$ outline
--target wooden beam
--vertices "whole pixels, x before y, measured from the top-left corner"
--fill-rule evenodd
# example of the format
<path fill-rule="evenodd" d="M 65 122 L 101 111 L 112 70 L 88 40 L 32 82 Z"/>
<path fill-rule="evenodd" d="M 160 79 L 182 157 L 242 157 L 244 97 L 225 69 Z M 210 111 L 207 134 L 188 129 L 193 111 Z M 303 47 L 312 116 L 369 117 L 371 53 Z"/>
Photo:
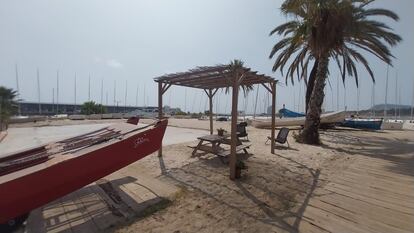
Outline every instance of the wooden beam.
<path fill-rule="evenodd" d="M 275 124 L 276 104 L 276 81 L 272 83 L 271 82 L 272 96 L 272 114 L 271 131 L 271 153 L 274 154 L 275 146 Z"/>
<path fill-rule="evenodd" d="M 273 90 L 272 92 L 271 88 L 268 87 L 265 83 L 261 83 L 262 87 L 263 85 L 272 95 Z M 271 85 L 272 85 L 272 84 L 271 83 Z"/>
<path fill-rule="evenodd" d="M 162 104 L 163 91 L 163 87 L 161 82 L 159 82 L 158 85 L 158 117 L 160 121 L 163 117 L 163 111 L 162 107 L 163 103 Z M 162 143 L 161 141 L 161 145 L 158 151 L 158 156 L 161 157 L 162 157 Z"/>
<path fill-rule="evenodd" d="M 210 97 L 209 92 L 208 93 L 207 89 L 203 89 L 207 96 Z"/>
<path fill-rule="evenodd" d="M 212 95 L 213 98 L 214 96 L 217 92 L 219 89 L 220 88 L 216 88 Z"/>
<path fill-rule="evenodd" d="M 162 82 L 166 80 L 175 80 L 185 78 L 190 78 L 199 75 L 203 75 L 210 74 L 216 72 L 223 72 L 227 70 L 228 70 L 228 66 L 218 66 L 216 67 L 202 67 L 191 70 L 186 72 L 182 72 L 171 74 L 166 75 L 155 78 L 156 81 L 162 81 Z"/>
<path fill-rule="evenodd" d="M 172 85 L 173 84 L 168 84 L 166 82 L 162 88 L 162 94 L 166 94 L 165 93 Z"/>
<path fill-rule="evenodd" d="M 213 98 L 214 94 L 212 93 L 212 89 L 209 89 L 209 95 L 208 93 L 209 101 L 209 112 L 210 128 L 210 135 L 214 134 L 213 133 Z"/>
<path fill-rule="evenodd" d="M 168 80 L 168 81 L 176 83 L 178 82 L 183 83 L 194 82 L 199 82 L 220 78 L 228 77 L 229 72 L 217 72 L 219 73 L 200 75 L 201 76 L 188 77 L 177 79 L 172 80 Z"/>
<path fill-rule="evenodd" d="M 196 88 L 202 88 L 206 89 L 215 88 L 221 88 L 230 87 L 232 86 L 231 82 L 225 81 L 224 79 L 221 79 L 217 80 L 212 80 L 208 82 L 202 83 L 193 83 L 186 85 Z M 270 81 L 266 79 L 255 79 L 247 78 L 247 77 L 239 84 L 242 85 L 249 85 L 265 83 L 269 83 L 275 80 Z M 179 85 L 181 84 L 177 84 L 175 85 Z"/>
<path fill-rule="evenodd" d="M 230 179 L 232 180 L 236 179 L 236 173 L 237 157 L 236 153 L 237 141 L 237 131 L 238 103 L 238 89 L 239 91 L 238 75 L 235 75 L 235 77 L 233 77 L 232 88 L 232 107 L 231 118 L 232 116 L 231 123 L 231 138 L 230 159 L 230 163 L 229 161 L 230 169 Z"/>
<path fill-rule="evenodd" d="M 216 75 L 205 79 L 204 78 L 190 79 L 191 80 L 185 79 L 181 79 L 178 81 L 171 81 L 169 80 L 159 81 L 165 84 L 169 84 L 189 87 L 193 88 L 206 89 L 210 89 L 230 87 L 232 86 L 231 79 L 226 73 L 221 76 Z M 275 80 L 271 78 L 263 75 L 253 75 L 251 71 L 244 76 L 239 85 L 250 85 L 264 83 L 270 83 Z"/>
<path fill-rule="evenodd" d="M 248 74 L 244 73 L 238 78 L 237 83 L 237 85 L 240 86 L 243 81 L 247 75 Z"/>

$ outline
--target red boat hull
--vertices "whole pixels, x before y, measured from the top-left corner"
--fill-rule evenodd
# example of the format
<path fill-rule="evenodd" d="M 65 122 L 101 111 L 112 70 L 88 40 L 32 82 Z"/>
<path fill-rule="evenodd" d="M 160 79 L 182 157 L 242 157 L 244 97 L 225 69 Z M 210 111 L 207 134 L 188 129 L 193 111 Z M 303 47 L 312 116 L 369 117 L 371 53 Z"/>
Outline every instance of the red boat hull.
<path fill-rule="evenodd" d="M 162 120 L 154 127 L 136 134 L 114 143 L 109 144 L 96 150 L 90 151 L 78 157 L 71 158 L 30 174 L 11 180 L 0 185 L 0 224 L 9 220 L 27 213 L 34 209 L 44 205 L 95 181 L 112 173 L 156 151 L 160 148 L 167 124 L 167 120 Z"/>

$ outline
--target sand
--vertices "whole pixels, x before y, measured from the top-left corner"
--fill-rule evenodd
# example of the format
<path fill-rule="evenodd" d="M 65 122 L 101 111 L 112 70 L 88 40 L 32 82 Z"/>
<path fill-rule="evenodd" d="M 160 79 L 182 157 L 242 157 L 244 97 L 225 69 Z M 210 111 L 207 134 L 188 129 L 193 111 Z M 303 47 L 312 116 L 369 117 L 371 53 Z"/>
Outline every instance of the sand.
<path fill-rule="evenodd" d="M 270 154 L 270 145 L 265 145 L 266 138 L 271 134 L 269 130 L 247 127 L 250 143 L 249 156 L 244 157 L 248 169 L 242 171 L 242 178 L 234 182 L 229 179 L 229 168 L 214 155 L 206 154 L 191 155 L 192 150 L 188 145 L 197 145 L 197 140 L 163 147 L 164 156 L 160 159 L 155 153 L 131 165 L 126 169 L 136 169 L 159 180 L 178 186 L 183 190 L 178 198 L 168 207 L 144 218 L 131 220 L 127 225 L 118 226 L 110 230 L 121 233 L 130 232 L 172 232 L 176 233 L 193 232 L 297 232 L 300 228 L 302 232 L 320 232 L 324 223 L 319 221 L 329 214 L 312 219 L 307 217 L 309 209 L 313 209 L 312 199 L 332 181 L 336 180 L 365 158 L 390 155 L 412 162 L 414 158 L 414 133 L 410 131 L 396 131 L 366 132 L 358 130 L 340 129 L 321 131 L 322 146 L 313 146 L 296 143 L 292 136 L 299 131 L 292 130 L 289 136 L 290 149 L 283 146 L 278 147 L 275 154 Z M 168 127 L 184 127 L 192 129 L 209 129 L 209 122 L 192 119 L 170 119 Z M 229 130 L 230 122 L 214 122 L 214 129 L 221 128 Z M 404 168 L 411 173 L 406 180 L 411 181 L 413 176 L 412 168 Z M 143 119 L 142 123 L 149 121 Z"/>
<path fill-rule="evenodd" d="M 210 155 L 191 156 L 192 150 L 186 146 L 196 144 L 196 142 L 173 145 L 165 147 L 163 157 L 150 156 L 135 164 L 135 168 L 142 168 L 161 179 L 179 186 L 185 190 L 182 196 L 166 209 L 126 226 L 119 228 L 115 232 L 295 232 L 296 217 L 301 210 L 302 204 L 312 193 L 315 188 L 322 187 L 333 177 L 351 165 L 356 157 L 355 153 L 367 146 L 362 141 L 364 137 L 385 137 L 394 138 L 396 133 L 413 138 L 411 133 L 403 132 L 390 132 L 382 133 L 347 130 L 336 130 L 322 131 L 321 136 L 324 143 L 322 147 L 312 146 L 296 143 L 292 136 L 298 131 L 291 131 L 289 138 L 290 148 L 279 147 L 275 155 L 270 153 L 270 145 L 265 145 L 266 136 L 270 135 L 270 131 L 248 127 L 249 138 L 252 146 L 248 151 L 252 154 L 245 160 L 249 170 L 243 171 L 243 178 L 235 182 L 229 180 L 229 169 L 217 157 Z M 198 129 L 208 129 L 209 125 L 208 121 L 170 119 L 170 125 L 178 127 L 188 127 Z M 215 122 L 215 128 L 222 127 L 226 129 L 230 126 L 228 122 Z"/>

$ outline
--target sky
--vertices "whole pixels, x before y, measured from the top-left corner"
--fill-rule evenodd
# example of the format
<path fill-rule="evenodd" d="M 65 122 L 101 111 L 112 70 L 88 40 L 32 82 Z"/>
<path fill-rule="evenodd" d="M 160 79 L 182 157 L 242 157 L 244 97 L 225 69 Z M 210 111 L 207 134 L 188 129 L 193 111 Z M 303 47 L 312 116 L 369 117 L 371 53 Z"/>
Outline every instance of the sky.
<path fill-rule="evenodd" d="M 88 100 L 88 88 L 89 76 L 91 81 L 90 99 L 105 104 L 157 106 L 157 87 L 152 78 L 168 73 L 185 71 L 194 67 L 229 63 L 232 59 L 241 59 L 251 68 L 281 81 L 277 89 L 277 109 L 284 103 L 288 109 L 304 111 L 304 82 L 287 83 L 279 72 L 272 73 L 273 60 L 269 59 L 270 50 L 281 37 L 268 35 L 272 29 L 288 20 L 280 11 L 280 0 L 135 0 L 0 0 L 0 85 L 16 89 L 16 65 L 18 74 L 20 98 L 26 101 L 38 102 L 37 68 L 39 72 L 41 102 L 51 102 L 58 99 L 59 103 L 75 103 L 75 74 L 76 78 L 76 103 L 81 103 Z M 408 105 L 412 103 L 414 75 L 412 71 L 414 30 L 412 31 L 414 0 L 377 0 L 373 6 L 394 10 L 400 17 L 400 22 L 386 21 L 404 40 L 392 50 L 396 58 L 389 70 L 388 103 L 399 103 Z M 339 73 L 332 64 L 324 105 L 325 110 L 342 110 L 346 104 L 348 109 L 368 109 L 373 103 L 382 104 L 385 100 L 386 65 L 371 55 L 367 57 L 376 77 L 375 97 L 373 102 L 373 83 L 365 71 L 361 68 L 359 95 L 353 78 L 348 78 L 344 85 L 338 81 Z M 185 111 L 198 112 L 208 108 L 206 94 L 201 90 L 174 86 L 164 94 L 164 103 L 173 107 L 179 107 Z M 214 112 L 230 113 L 231 96 L 219 90 L 214 99 Z M 239 109 L 253 114 L 256 100 L 256 88 L 246 96 L 240 96 Z M 258 92 L 256 113 L 264 112 L 270 101 L 270 97 L 262 86 Z M 59 94 L 57 97 L 57 72 L 59 76 Z"/>

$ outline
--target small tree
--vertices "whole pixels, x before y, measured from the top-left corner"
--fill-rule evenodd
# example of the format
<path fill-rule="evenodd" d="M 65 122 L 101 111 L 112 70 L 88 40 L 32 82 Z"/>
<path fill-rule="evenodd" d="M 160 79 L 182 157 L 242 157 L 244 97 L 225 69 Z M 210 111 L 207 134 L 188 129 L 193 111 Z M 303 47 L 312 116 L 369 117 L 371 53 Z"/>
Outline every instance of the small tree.
<path fill-rule="evenodd" d="M 0 86 L 0 130 L 2 130 L 5 128 L 7 128 L 7 124 L 9 120 L 10 116 L 11 116 L 17 112 L 17 104 L 15 99 L 17 95 L 17 92 L 12 89 L 6 88 L 7 87 Z"/>
<path fill-rule="evenodd" d="M 83 104 L 81 107 L 81 113 L 86 115 L 95 114 L 102 114 L 107 112 L 106 108 L 103 105 L 95 103 L 94 101 L 88 101 L 84 103 Z"/>

